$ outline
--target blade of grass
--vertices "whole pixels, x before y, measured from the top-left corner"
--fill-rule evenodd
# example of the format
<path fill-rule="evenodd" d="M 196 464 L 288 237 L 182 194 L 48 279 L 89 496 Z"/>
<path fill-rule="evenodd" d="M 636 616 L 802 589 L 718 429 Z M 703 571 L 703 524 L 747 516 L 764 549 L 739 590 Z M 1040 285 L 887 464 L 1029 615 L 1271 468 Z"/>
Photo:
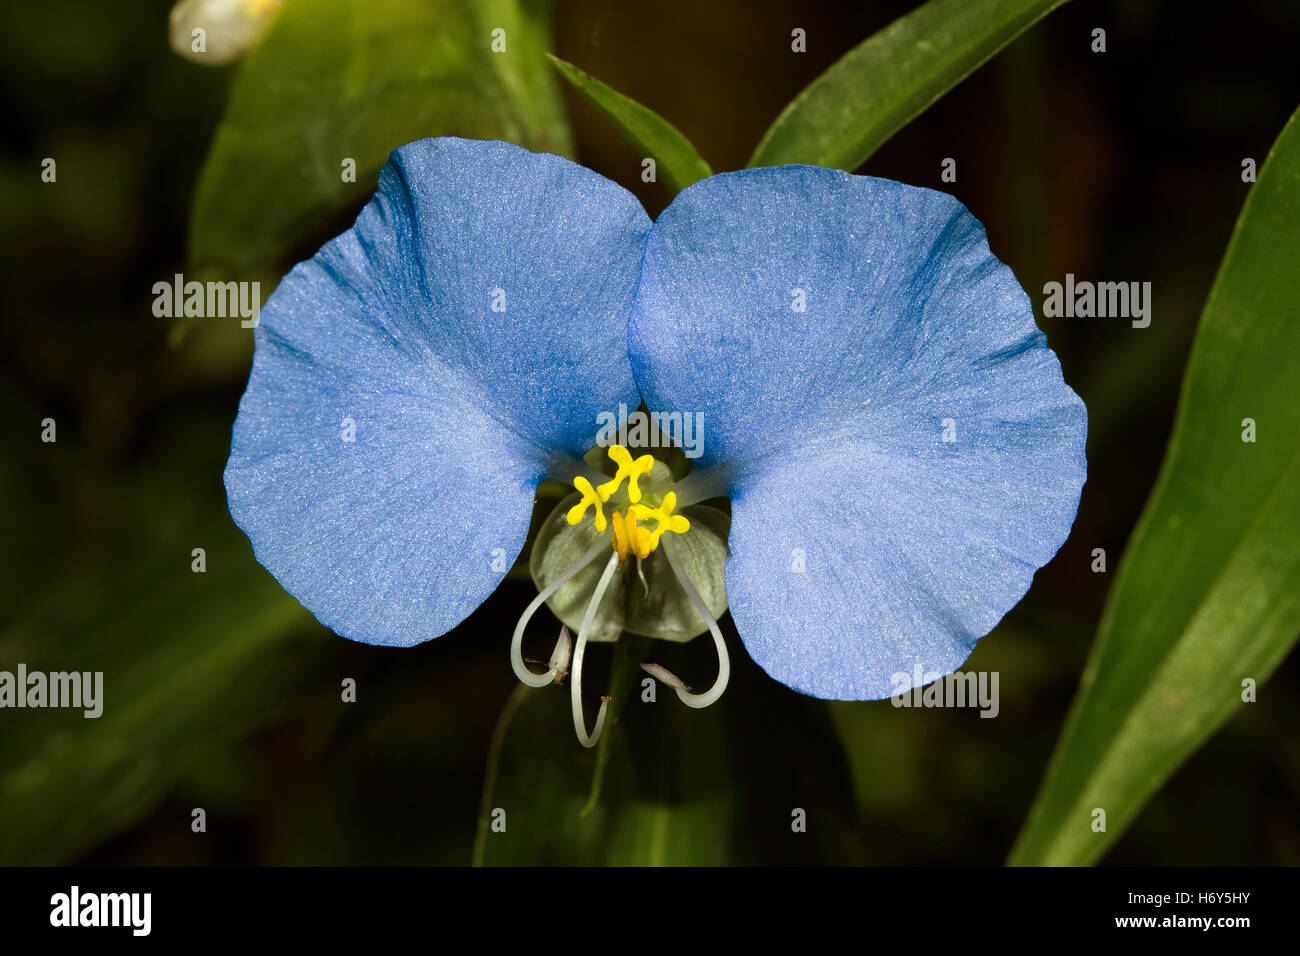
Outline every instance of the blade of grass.
<path fill-rule="evenodd" d="M 853 170 L 862 164 L 886 140 L 1041 18 L 1066 0 L 931 0 L 873 35 L 843 56 L 792 100 L 766 132 L 748 163 L 749 167 L 801 163 Z"/>
<path fill-rule="evenodd" d="M 603 115 L 607 117 L 626 139 L 647 157 L 655 160 L 657 177 L 675 194 L 695 182 L 713 174 L 711 169 L 685 135 L 653 111 L 620 93 L 570 63 L 548 54 L 549 58 L 561 75 L 585 96 Z"/>

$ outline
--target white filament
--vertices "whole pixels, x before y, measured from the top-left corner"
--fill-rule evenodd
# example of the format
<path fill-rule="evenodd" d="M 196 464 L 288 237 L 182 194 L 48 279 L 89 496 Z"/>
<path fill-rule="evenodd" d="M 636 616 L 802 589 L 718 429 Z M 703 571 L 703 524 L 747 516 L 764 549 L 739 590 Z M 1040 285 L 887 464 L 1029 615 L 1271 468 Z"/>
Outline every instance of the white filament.
<path fill-rule="evenodd" d="M 567 648 L 561 648 L 568 640 L 568 629 L 562 629 L 547 671 L 540 673 L 533 672 L 527 667 L 522 655 L 522 642 L 524 631 L 533 615 L 554 592 L 598 557 L 602 550 L 609 547 L 608 541 L 602 537 L 576 563 L 543 589 L 527 607 L 518 621 L 513 635 L 511 649 L 511 663 L 516 675 L 521 682 L 532 687 L 544 687 L 563 676 L 564 667 L 568 662 Z"/>
<path fill-rule="evenodd" d="M 612 554 L 593 593 L 584 615 L 573 653 L 573 677 L 570 688 L 572 712 L 575 731 L 581 744 L 588 748 L 593 747 L 599 740 L 603 730 L 609 698 L 603 697 L 592 733 L 588 736 L 583 712 L 581 694 L 582 667 L 588 635 L 600 603 L 604 596 L 618 564 L 618 554 Z"/>
<path fill-rule="evenodd" d="M 707 707 L 717 701 L 725 690 L 729 680 L 730 667 L 729 658 L 721 632 L 707 606 L 682 570 L 673 553 L 674 547 L 667 535 L 663 542 L 663 548 L 671 569 L 692 603 L 708 625 L 713 637 L 719 660 L 718 676 L 709 691 L 697 694 L 689 691 L 681 680 L 658 664 L 642 664 L 643 669 L 675 690 L 680 700 L 688 706 L 695 708 Z"/>

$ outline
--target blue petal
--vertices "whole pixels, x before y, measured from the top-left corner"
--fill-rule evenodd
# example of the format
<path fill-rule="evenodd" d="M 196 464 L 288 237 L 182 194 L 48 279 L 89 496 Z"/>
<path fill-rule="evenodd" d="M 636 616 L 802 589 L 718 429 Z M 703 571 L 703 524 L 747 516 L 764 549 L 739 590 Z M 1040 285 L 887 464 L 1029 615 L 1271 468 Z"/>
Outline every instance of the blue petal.
<path fill-rule="evenodd" d="M 638 399 L 626 353 L 626 322 L 650 221 L 630 192 L 566 160 L 498 143 L 436 138 L 396 149 L 380 175 L 378 191 L 352 227 L 288 274 L 260 314 L 252 373 L 236 420 L 225 479 L 231 513 L 252 542 L 258 560 L 324 624 L 346 637 L 370 643 L 407 646 L 441 635 L 462 620 L 492 592 L 525 542 L 537 483 L 564 455 L 577 456 L 594 443 L 597 412 Z"/>
<path fill-rule="evenodd" d="M 815 167 L 790 166 L 714 176 L 682 192 L 652 229 L 630 330 L 630 350 L 640 390 L 651 410 L 704 412 L 702 466 L 713 466 L 734 507 L 726 583 L 731 613 L 750 654 L 771 676 L 804 693 L 838 699 L 880 699 L 912 685 L 916 666 L 931 679 L 959 667 L 976 644 L 1026 592 L 1036 569 L 1048 562 L 1069 534 L 1086 474 L 1084 405 L 1068 387 L 1012 271 L 991 255 L 983 228 L 957 200 L 942 193 Z M 944 442 L 945 419 L 955 428 L 956 442 Z"/>

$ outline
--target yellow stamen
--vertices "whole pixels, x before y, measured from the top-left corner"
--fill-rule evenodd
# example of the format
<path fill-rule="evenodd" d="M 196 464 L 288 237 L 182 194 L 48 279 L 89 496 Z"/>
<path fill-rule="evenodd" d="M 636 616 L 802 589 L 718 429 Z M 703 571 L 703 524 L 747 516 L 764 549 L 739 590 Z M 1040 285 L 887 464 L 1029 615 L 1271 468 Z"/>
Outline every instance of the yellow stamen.
<path fill-rule="evenodd" d="M 615 511 L 612 516 L 613 534 L 613 547 L 618 556 L 620 563 L 625 563 L 630 542 L 625 526 L 624 518 L 621 512 Z"/>
<path fill-rule="evenodd" d="M 648 532 L 644 529 L 639 529 L 648 536 L 647 554 L 658 546 L 660 538 L 665 532 L 683 534 L 689 530 L 690 522 L 686 517 L 673 513 L 676 506 L 676 494 L 670 491 L 666 494 L 660 507 L 652 508 L 646 505 L 636 504 L 629 509 L 629 517 L 642 520 L 653 519 L 657 522 L 654 532 Z"/>
<path fill-rule="evenodd" d="M 618 556 L 620 563 L 625 563 L 629 550 L 639 558 L 644 559 L 654 550 L 651 533 L 646 528 L 639 526 L 636 517 L 630 513 L 625 516 L 616 510 L 613 514 L 613 547 Z"/>
<path fill-rule="evenodd" d="M 603 513 L 602 503 L 604 498 L 600 496 L 587 479 L 578 475 L 574 480 L 574 487 L 582 494 L 582 500 L 569 509 L 567 516 L 567 522 L 571 525 L 577 525 L 582 519 L 588 506 L 595 506 L 594 520 L 597 533 L 604 533 L 606 526 L 606 519 Z"/>
<path fill-rule="evenodd" d="M 650 533 L 647 529 L 638 525 L 636 516 L 629 513 L 626 519 L 628 534 L 632 549 L 639 559 L 645 559 L 653 549 Z"/>
<path fill-rule="evenodd" d="M 626 448 L 616 444 L 608 449 L 608 456 L 618 467 L 614 477 L 596 488 L 602 501 L 608 501 L 610 497 L 619 487 L 624 479 L 628 479 L 628 498 L 634 504 L 640 501 L 641 493 L 638 484 L 639 477 L 647 473 L 653 468 L 654 458 L 648 453 L 634 460 Z"/>
<path fill-rule="evenodd" d="M 569 525 L 578 525 L 582 520 L 588 507 L 594 507 L 594 523 L 597 534 L 605 533 L 607 524 L 602 505 L 616 492 L 626 478 L 629 482 L 627 492 L 631 503 L 625 512 L 612 511 L 613 531 L 611 543 L 620 563 L 625 563 L 629 552 L 643 559 L 658 547 L 661 536 L 666 532 L 683 534 L 690 529 L 689 519 L 673 513 L 676 506 L 676 493 L 669 492 L 658 507 L 640 504 L 642 496 L 637 479 L 653 470 L 654 458 L 649 453 L 634 460 L 626 448 L 616 445 L 609 447 L 608 455 L 617 464 L 617 473 L 612 479 L 594 488 L 586 478 L 579 476 L 574 478 L 574 487 L 581 495 L 581 500 L 566 512 Z M 639 521 L 652 518 L 658 523 L 654 530 L 641 526 Z"/>

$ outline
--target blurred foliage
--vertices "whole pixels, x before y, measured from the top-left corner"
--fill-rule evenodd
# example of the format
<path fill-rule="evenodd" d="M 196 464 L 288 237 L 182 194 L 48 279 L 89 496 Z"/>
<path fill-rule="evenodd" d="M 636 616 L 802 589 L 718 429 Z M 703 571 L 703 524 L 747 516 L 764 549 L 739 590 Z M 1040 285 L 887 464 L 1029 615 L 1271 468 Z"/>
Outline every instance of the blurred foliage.
<path fill-rule="evenodd" d="M 294 0 L 283 5 L 267 32 L 244 60 L 197 186 L 190 229 L 191 263 L 237 273 L 278 258 L 327 214 L 371 195 L 379 168 L 395 146 L 429 136 L 450 135 L 481 139 L 504 139 L 535 150 L 571 154 L 572 143 L 544 52 L 550 47 L 548 4 L 531 0 Z M 351 182 L 343 178 L 346 160 L 354 162 Z"/>
<path fill-rule="evenodd" d="M 44 710 L 23 715 L 23 732 L 0 736 L 0 800 L 7 818 L 22 824 L 0 828 L 0 863 L 41 864 L 75 857 L 148 812 L 209 749 L 277 717 L 284 704 L 279 689 L 312 667 L 318 654 L 299 636 L 309 615 L 245 557 L 238 532 L 210 511 L 172 537 L 103 579 L 69 573 L 41 603 L 31 605 L 0 637 L 0 661 L 26 663 L 28 670 L 103 672 L 103 716 L 86 720 L 80 711 Z M 192 542 L 204 544 L 207 570 L 187 577 Z M 141 507 L 138 515 L 157 517 Z"/>
<path fill-rule="evenodd" d="M 1195 747 L 1260 691 L 1244 689 L 1269 677 L 1300 635 L 1300 446 L 1293 437 L 1300 432 L 1300 327 L 1293 318 L 1300 313 L 1300 233 L 1300 111 L 1283 131 L 1249 194 L 1200 323 L 1165 464 L 1110 593 L 1095 647 L 1043 789 L 1013 855 L 1013 862 L 1056 865 L 1094 862 L 1135 816 L 1147 798 Z M 1092 831 L 1094 807 L 1106 812 L 1105 833 Z"/>
<path fill-rule="evenodd" d="M 955 192 L 987 226 L 992 246 L 1031 293 L 1065 273 L 1153 281 L 1157 309 L 1150 329 L 1048 318 L 1040 321 L 1090 412 L 1090 480 L 1071 540 L 998 629 L 980 643 L 967 668 L 1001 672 L 1001 712 L 894 709 L 888 702 L 827 704 L 790 693 L 749 662 L 728 617 L 722 620 L 735 663 L 730 689 L 714 710 L 689 711 L 669 693 L 646 705 L 633 682 L 610 732 L 595 819 L 603 839 L 580 840 L 554 812 L 586 808 L 599 758 L 577 748 L 562 690 L 516 691 L 507 656 L 511 627 L 536 588 L 521 574 L 448 636 L 405 652 L 353 644 L 327 633 L 275 585 L 227 517 L 220 476 L 251 347 L 238 322 L 200 320 L 183 339 L 150 312 L 152 284 L 186 269 L 186 253 L 271 281 L 355 216 L 388 149 L 418 134 L 498 135 L 566 152 L 637 193 L 653 215 L 669 200 L 671 180 L 641 181 L 642 154 L 579 89 L 558 89 L 547 48 L 673 125 L 720 169 L 739 168 L 790 101 L 841 61 L 863 64 L 913 3 L 666 2 L 655 13 L 588 0 L 556 5 L 553 46 L 533 3 L 343 4 L 353 18 L 284 19 L 242 66 L 205 70 L 166 49 L 167 2 L 56 1 L 0 7 L 0 73 L 9 119 L 0 167 L 0 243 L 12 280 L 2 286 L 0 410 L 7 429 L 0 492 L 7 519 L 0 575 L 0 668 L 104 669 L 106 712 L 98 721 L 67 711 L 0 711 L 0 860 L 111 863 L 464 863 L 472 858 L 493 735 L 500 743 L 486 802 L 508 807 L 508 833 L 483 835 L 483 861 L 997 862 L 1005 857 L 1039 783 L 1085 659 L 1111 576 L 1088 572 L 1092 547 L 1120 555 L 1159 467 L 1187 351 L 1230 228 L 1251 188 L 1239 180 L 1242 156 L 1261 158 L 1300 97 L 1291 60 L 1300 8 L 1274 0 L 1188 13 L 1175 2 L 1067 4 L 954 88 L 978 61 L 965 42 L 995 36 L 999 47 L 1027 23 L 952 38 L 954 55 L 934 76 L 900 71 L 891 106 L 844 140 L 843 166 L 872 153 L 865 172 Z M 1155 794 L 1106 859 L 1142 863 L 1300 862 L 1299 668 L 1292 660 Z M 655 646 L 652 658 L 694 682 L 716 667 L 708 642 Z M 589 696 L 618 683 L 608 646 L 590 650 Z M 390 56 L 367 11 L 408 11 Z M 509 57 L 489 53 L 487 23 L 508 26 Z M 1093 27 L 1107 27 L 1110 52 L 1100 59 L 1087 48 Z M 871 86 L 859 78 L 842 106 L 866 107 Z M 58 157 L 58 184 L 40 183 L 40 159 Z M 358 158 L 358 183 L 342 183 L 338 161 Z M 208 809 L 208 834 L 190 832 L 192 808 Z M 38 440 L 45 416 L 58 420 L 58 444 Z M 191 572 L 191 548 L 207 547 L 208 572 Z M 957 183 L 939 182 L 944 157 L 958 159 Z M 792 809 L 808 810 L 808 833 L 791 832 Z M 806 29 L 808 53 L 790 52 L 793 28 Z M 340 702 L 342 679 L 357 680 L 357 703 Z"/>

